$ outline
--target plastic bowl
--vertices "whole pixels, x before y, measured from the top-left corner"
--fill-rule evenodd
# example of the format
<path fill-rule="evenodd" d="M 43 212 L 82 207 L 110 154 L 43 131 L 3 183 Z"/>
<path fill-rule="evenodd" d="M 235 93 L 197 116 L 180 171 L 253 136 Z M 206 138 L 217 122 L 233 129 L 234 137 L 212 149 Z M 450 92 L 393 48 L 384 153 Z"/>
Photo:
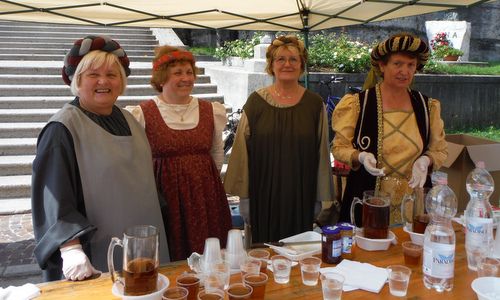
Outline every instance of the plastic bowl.
<path fill-rule="evenodd" d="M 412 231 L 412 225 L 410 224 L 406 224 L 403 229 L 404 231 L 405 232 L 409 234 L 412 242 L 415 244 L 423 246 L 424 240 L 424 234 L 416 233 Z"/>
<path fill-rule="evenodd" d="M 112 294 L 115 296 L 125 300 L 161 300 L 164 292 L 169 286 L 169 279 L 165 275 L 158 273 L 157 286 L 157 291 L 146 295 L 136 296 L 128 296 L 123 294 L 123 286 L 115 282 L 112 287 Z"/>
<path fill-rule="evenodd" d="M 388 232 L 388 239 L 371 239 L 363 237 L 363 230 L 358 228 L 356 231 L 355 240 L 357 245 L 362 249 L 368 251 L 378 251 L 387 250 L 390 246 L 391 243 L 397 244 L 395 234 L 391 231 Z"/>
<path fill-rule="evenodd" d="M 481 277 L 474 280 L 471 285 L 472 288 L 476 294 L 479 300 L 496 300 L 500 299 L 500 277 Z"/>

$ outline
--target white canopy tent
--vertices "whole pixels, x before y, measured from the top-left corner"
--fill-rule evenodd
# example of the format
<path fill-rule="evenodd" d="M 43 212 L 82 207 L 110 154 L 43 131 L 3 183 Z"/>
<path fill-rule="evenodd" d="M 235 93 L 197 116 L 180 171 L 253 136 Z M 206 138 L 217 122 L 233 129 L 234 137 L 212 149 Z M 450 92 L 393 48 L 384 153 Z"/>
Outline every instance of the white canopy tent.
<path fill-rule="evenodd" d="M 126 26 L 217 29 L 285 31 L 307 31 L 379 21 L 464 7 L 468 7 L 491 1 L 491 0 L 332 0 L 183 0 L 110 0 L 106 1 L 84 0 L 71 1 L 61 0 L 0 0 L 0 19 L 22 21 L 113 26 Z"/>

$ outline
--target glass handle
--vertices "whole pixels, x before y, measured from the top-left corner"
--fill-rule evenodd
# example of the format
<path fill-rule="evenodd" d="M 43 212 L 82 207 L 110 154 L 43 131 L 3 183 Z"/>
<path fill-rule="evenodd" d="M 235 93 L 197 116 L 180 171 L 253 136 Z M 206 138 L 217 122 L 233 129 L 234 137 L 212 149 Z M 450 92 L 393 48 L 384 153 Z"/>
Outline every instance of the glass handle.
<path fill-rule="evenodd" d="M 352 224 L 356 225 L 355 218 L 354 210 L 357 203 L 358 204 L 362 204 L 362 200 L 359 198 L 354 196 L 353 201 L 351 204 L 350 211 L 350 216 L 351 224 Z"/>
<path fill-rule="evenodd" d="M 414 201 L 415 201 L 413 196 L 408 194 L 403 197 L 401 204 L 401 214 L 403 221 L 404 222 L 408 223 L 412 223 L 413 221 L 413 215 Z M 408 203 L 411 203 L 409 207 L 411 207 L 411 213 L 409 213 L 410 211 L 408 207 Z"/>
<path fill-rule="evenodd" d="M 123 244 L 121 240 L 117 237 L 113 237 L 109 245 L 107 255 L 108 267 L 111 277 L 111 279 L 113 283 L 117 281 L 117 280 L 121 282 L 121 277 L 118 272 L 115 272 L 114 263 L 114 257 L 113 255 L 115 246 L 119 246 L 123 248 Z"/>

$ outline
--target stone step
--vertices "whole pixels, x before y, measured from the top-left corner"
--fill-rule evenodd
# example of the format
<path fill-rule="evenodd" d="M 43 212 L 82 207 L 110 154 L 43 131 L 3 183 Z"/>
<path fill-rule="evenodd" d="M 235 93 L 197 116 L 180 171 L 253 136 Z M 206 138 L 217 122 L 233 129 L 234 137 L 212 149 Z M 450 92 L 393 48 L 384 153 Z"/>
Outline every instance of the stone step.
<path fill-rule="evenodd" d="M 0 109 L 8 110 L 9 109 L 19 109 L 30 108 L 34 109 L 39 108 L 61 108 L 64 104 L 73 100 L 74 96 L 32 96 L 34 97 L 26 96 L 15 96 L 11 97 L 0 97 Z M 137 105 L 142 101 L 153 98 L 151 95 L 141 96 L 121 96 L 118 98 L 117 105 L 124 108 L 127 105 Z M 212 93 L 206 93 L 193 95 L 201 99 L 223 103 L 224 99 L 223 95 Z"/>
<path fill-rule="evenodd" d="M 13 40 L 9 38 L 8 40 L 0 40 L 0 47 L 5 48 L 25 47 L 36 48 L 44 48 L 51 49 L 49 48 L 61 49 L 65 49 L 70 50 L 73 44 L 76 39 L 65 41 L 67 42 L 59 42 L 51 40 L 49 41 L 39 40 L 35 40 L 27 42 L 22 40 L 18 39 Z M 125 51 L 132 50 L 144 50 L 151 51 L 158 45 L 157 41 L 156 43 L 151 42 L 146 44 L 138 43 L 130 43 L 126 41 L 118 41 Z"/>
<path fill-rule="evenodd" d="M 50 85 L 48 84 L 60 85 L 62 82 L 62 78 L 60 74 L 56 75 L 40 75 L 18 74 L 0 74 L 0 85 L 19 85 L 28 83 L 33 84 L 39 84 Z M 144 84 L 149 84 L 150 78 L 151 80 L 151 75 L 132 75 L 127 78 L 127 85 Z M 195 83 L 209 83 L 211 78 L 207 75 L 198 75 Z"/>
<path fill-rule="evenodd" d="M 15 53 L 16 55 L 23 54 L 35 54 L 56 55 L 65 55 L 70 49 L 50 48 L 27 48 L 5 47 L 0 47 L 0 54 L 10 54 Z M 133 50 L 126 50 L 127 55 L 134 56 L 151 56 L 152 59 L 154 53 L 153 50 L 144 50 L 138 49 L 140 50 L 131 49 Z"/>
<path fill-rule="evenodd" d="M 99 30 L 94 30 L 82 32 L 73 31 L 71 32 L 61 32 L 56 29 L 48 31 L 41 31 L 19 30 L 15 31 L 3 30 L 3 28 L 0 28 L 0 38 L 10 38 L 14 36 L 19 38 L 23 38 L 30 39 L 34 37 L 40 38 L 41 37 L 51 38 L 68 39 L 76 40 L 85 36 L 96 35 L 105 35 L 109 37 L 118 41 L 122 40 L 131 39 L 135 39 L 151 41 L 156 41 L 156 38 L 153 36 L 151 31 L 142 33 L 130 33 L 112 32 L 112 33 Z"/>
<path fill-rule="evenodd" d="M 31 213 L 31 194 L 29 198 L 24 198 L 0 199 L 0 215 L 7 215 L 18 214 Z M 38 274 L 40 271 L 38 265 L 34 265 L 32 269 L 36 272 L 36 267 L 38 267 Z M 18 273 L 13 270 L 9 273 L 14 275 Z M 1 280 L 7 280 L 5 272 L 4 273 L 4 278 Z M 27 281 L 24 279 L 20 285 L 24 284 Z M 23 272 L 23 278 L 25 278 L 25 272 Z"/>
<path fill-rule="evenodd" d="M 61 75 L 61 69 L 63 65 L 63 60 L 61 60 L 56 62 L 52 61 L 24 61 L 23 64 L 19 64 L 19 62 L 15 62 L 15 66 L 11 61 L 0 61 L 0 70 L 0 74 L 29 75 Z M 151 61 L 147 62 L 131 62 L 131 76 L 140 75 L 147 75 L 151 76 Z M 204 67 L 197 66 L 197 75 L 203 75 L 205 71 Z"/>
<path fill-rule="evenodd" d="M 38 60 L 45 61 L 64 61 L 64 54 L 42 54 L 38 53 L 24 54 L 4 54 L 0 53 L 0 60 L 14 60 L 27 61 L 25 60 L 34 61 Z M 154 56 L 143 55 L 145 56 L 140 56 L 128 55 L 130 61 L 141 62 L 151 62 Z"/>
<path fill-rule="evenodd" d="M 12 32 L 20 31 L 47 32 L 45 31 L 68 32 L 78 32 L 82 33 L 91 32 L 101 32 L 107 35 L 110 35 L 114 33 L 143 34 L 151 33 L 150 28 L 146 27 L 107 27 L 96 25 L 76 25 L 49 23 L 21 22 L 9 21 L 5 21 L 1 20 L 0 23 L 0 30 L 5 31 L 14 31 Z"/>
<path fill-rule="evenodd" d="M 72 95 L 69 86 L 63 85 L 2 85 L 0 87 L 0 95 L 4 96 L 16 96 L 20 95 L 27 96 L 36 96 L 41 94 L 48 96 L 68 96 Z M 156 91 L 148 84 L 141 85 L 128 85 L 124 95 L 132 96 L 155 95 Z M 192 94 L 208 93 L 217 93 L 217 85 L 209 83 L 194 84 Z"/>
<path fill-rule="evenodd" d="M 3 155 L 34 155 L 36 150 L 36 138 L 0 138 L 0 156 Z"/>
<path fill-rule="evenodd" d="M 26 175 L 30 175 L 32 172 L 32 165 L 35 155 L 11 155 L 7 156 L 0 156 L 0 176 Z"/>
<path fill-rule="evenodd" d="M 37 137 L 47 122 L 9 122 L 11 123 L 6 122 L 2 122 L 0 125 L 0 138 L 32 138 Z M 1 169 L 0 172 L 1 174 Z"/>
<path fill-rule="evenodd" d="M 47 122 L 50 118 L 53 115 L 59 110 L 58 108 L 54 109 L 35 109 L 29 108 L 31 109 L 0 109 L 0 122 L 4 123 L 21 122 Z"/>
<path fill-rule="evenodd" d="M 65 44 L 72 45 L 78 37 L 77 38 L 69 37 L 53 37 L 55 36 L 45 37 L 33 36 L 29 38 L 16 36 L 8 36 L 8 41 L 12 43 L 25 43 L 25 45 L 29 43 L 33 46 L 33 43 L 61 43 Z M 157 45 L 159 42 L 155 39 L 149 39 L 126 38 L 121 39 L 116 39 L 116 41 L 126 49 L 126 45 L 148 45 L 150 46 Z M 81 35 L 82 37 L 88 35 L 85 33 Z"/>
<path fill-rule="evenodd" d="M 15 176 L 0 176 L 0 189 L 1 193 L 0 195 L 0 199 L 25 198 L 31 198 L 31 175 L 17 175 Z"/>

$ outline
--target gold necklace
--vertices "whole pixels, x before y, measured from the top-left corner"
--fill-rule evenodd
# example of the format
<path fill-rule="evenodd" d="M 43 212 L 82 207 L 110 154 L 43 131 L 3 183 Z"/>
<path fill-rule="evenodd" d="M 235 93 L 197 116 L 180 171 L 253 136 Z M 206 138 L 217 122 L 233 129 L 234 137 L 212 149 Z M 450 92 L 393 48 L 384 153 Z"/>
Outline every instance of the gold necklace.
<path fill-rule="evenodd" d="M 285 99 L 292 99 L 293 97 L 294 96 L 289 96 L 281 95 L 278 91 L 275 85 L 274 87 L 273 85 L 275 93 L 278 97 Z"/>
<path fill-rule="evenodd" d="M 184 110 L 182 114 L 180 114 L 180 121 L 183 122 L 184 122 L 184 116 L 187 112 L 189 109 L 189 105 L 190 107 L 189 103 L 186 108 Z"/>

